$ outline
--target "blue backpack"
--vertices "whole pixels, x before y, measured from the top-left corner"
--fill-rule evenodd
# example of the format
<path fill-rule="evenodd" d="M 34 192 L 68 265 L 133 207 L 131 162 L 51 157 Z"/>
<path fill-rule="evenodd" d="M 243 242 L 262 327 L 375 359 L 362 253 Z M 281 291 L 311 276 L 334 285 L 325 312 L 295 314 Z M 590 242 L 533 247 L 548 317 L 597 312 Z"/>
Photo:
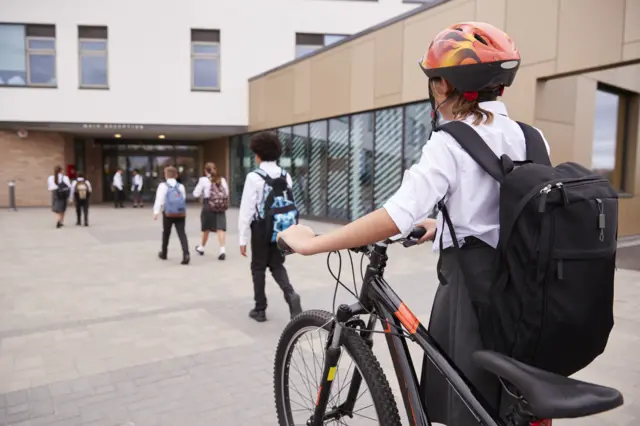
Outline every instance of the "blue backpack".
<path fill-rule="evenodd" d="M 272 179 L 262 168 L 254 171 L 265 180 L 262 204 L 258 208 L 257 216 L 259 220 L 264 222 L 265 230 L 265 235 L 269 242 L 275 243 L 277 234 L 298 223 L 299 219 L 299 212 L 295 204 L 293 194 L 287 183 L 287 173 L 283 169 L 281 176 Z"/>
<path fill-rule="evenodd" d="M 180 190 L 180 184 L 176 184 L 175 186 L 169 186 L 167 183 L 167 191 L 164 208 L 164 212 L 165 216 L 170 217 L 186 217 L 186 199 Z"/>

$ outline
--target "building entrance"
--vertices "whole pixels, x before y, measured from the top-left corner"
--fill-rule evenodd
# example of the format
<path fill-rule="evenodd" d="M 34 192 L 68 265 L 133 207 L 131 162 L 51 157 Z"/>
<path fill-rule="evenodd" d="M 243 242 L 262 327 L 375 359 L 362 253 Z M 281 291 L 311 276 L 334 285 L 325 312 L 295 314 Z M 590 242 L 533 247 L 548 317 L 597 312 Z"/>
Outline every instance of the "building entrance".
<path fill-rule="evenodd" d="M 142 143 L 138 144 L 113 144 L 113 140 L 103 144 L 103 175 L 104 201 L 114 201 L 114 194 L 111 183 L 115 172 L 119 169 L 123 169 L 124 187 L 127 199 L 131 201 L 131 189 L 134 169 L 143 177 L 143 198 L 146 203 L 153 202 L 158 185 L 164 181 L 164 168 L 168 166 L 174 166 L 178 169 L 179 180 L 185 187 L 188 200 L 193 200 L 192 193 L 197 184 L 200 173 L 200 147 L 196 145 L 155 145 Z"/>

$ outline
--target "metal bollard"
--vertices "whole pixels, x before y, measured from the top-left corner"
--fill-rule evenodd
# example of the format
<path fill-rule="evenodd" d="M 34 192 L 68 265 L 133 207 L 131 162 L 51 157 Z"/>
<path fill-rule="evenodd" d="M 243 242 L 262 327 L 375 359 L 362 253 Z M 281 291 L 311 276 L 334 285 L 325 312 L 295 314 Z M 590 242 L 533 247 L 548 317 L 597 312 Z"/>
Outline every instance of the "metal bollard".
<path fill-rule="evenodd" d="M 15 198 L 15 182 L 14 180 L 10 180 L 8 184 L 9 186 L 9 210 L 12 211 L 17 211 L 16 203 Z"/>

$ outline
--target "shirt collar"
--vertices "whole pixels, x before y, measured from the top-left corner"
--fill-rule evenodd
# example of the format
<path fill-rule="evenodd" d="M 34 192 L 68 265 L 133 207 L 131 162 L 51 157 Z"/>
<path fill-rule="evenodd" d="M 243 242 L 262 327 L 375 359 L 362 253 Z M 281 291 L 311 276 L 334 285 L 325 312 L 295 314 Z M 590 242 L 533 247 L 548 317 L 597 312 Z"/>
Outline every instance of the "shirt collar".
<path fill-rule="evenodd" d="M 506 106 L 503 102 L 499 101 L 486 101 L 484 102 L 480 102 L 479 105 L 482 109 L 486 110 L 495 114 L 499 114 L 508 117 L 508 114 Z"/>
<path fill-rule="evenodd" d="M 278 167 L 276 162 L 274 161 L 262 161 L 259 167 L 262 169 L 266 170 L 276 168 L 274 167 Z"/>

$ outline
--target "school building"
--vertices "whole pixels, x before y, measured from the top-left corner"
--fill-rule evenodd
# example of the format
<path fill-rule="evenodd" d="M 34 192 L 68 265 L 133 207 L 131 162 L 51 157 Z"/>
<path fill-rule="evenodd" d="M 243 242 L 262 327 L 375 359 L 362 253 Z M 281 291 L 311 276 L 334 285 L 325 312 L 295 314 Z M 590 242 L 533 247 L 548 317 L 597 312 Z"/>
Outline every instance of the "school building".
<path fill-rule="evenodd" d="M 76 25 L 59 28 L 67 37 L 104 36 L 109 42 L 109 64 L 132 61 L 135 52 L 158 68 L 171 67 L 161 78 L 130 66 L 118 71 L 109 69 L 109 90 L 76 90 L 74 115 L 83 120 L 44 120 L 46 113 L 61 118 L 71 103 L 52 103 L 55 90 L 0 87 L 0 182 L 17 179 L 18 205 L 48 205 L 43 183 L 54 164 L 60 163 L 85 169 L 106 201 L 110 196 L 106 183 L 116 167 L 139 168 L 157 182 L 162 166 L 175 163 L 185 176 L 198 175 L 203 161 L 216 161 L 230 180 L 233 202 L 238 203 L 244 178 L 256 165 L 248 149 L 250 134 L 264 130 L 276 131 L 286 148 L 280 164 L 292 173 L 295 197 L 305 216 L 338 221 L 352 220 L 382 205 L 399 186 L 405 169 L 416 161 L 430 132 L 427 80 L 417 64 L 437 31 L 458 21 L 487 21 L 507 31 L 521 50 L 522 64 L 514 84 L 504 92 L 510 117 L 539 126 L 550 143 L 553 162 L 576 161 L 608 177 L 620 193 L 619 232 L 623 237 L 640 233 L 640 0 L 431 0 L 425 1 L 377 0 L 277 0 L 298 10 L 306 29 L 289 19 L 255 21 L 266 35 L 274 31 L 293 45 L 277 54 L 266 53 L 269 37 L 243 38 L 248 56 L 225 54 L 226 42 L 242 32 L 232 25 L 216 33 L 197 31 L 214 27 L 199 20 L 202 13 L 173 16 L 186 27 L 178 44 L 167 35 L 157 41 L 140 30 L 126 39 L 118 35 L 119 23 L 109 24 L 109 31 L 80 34 L 78 25 L 97 26 L 99 15 L 83 22 L 72 14 L 59 17 Z M 175 49 L 191 42 L 191 62 L 167 65 L 164 45 Z M 364 11 L 370 12 L 368 26 L 381 21 L 386 13 L 398 16 L 357 33 L 345 28 Z M 91 119 L 94 106 L 111 96 L 118 96 L 103 120 Z M 253 78 L 236 81 L 227 92 L 224 82 L 238 69 L 252 69 Z M 65 55 L 64 62 L 101 53 L 73 49 Z M 126 40 L 144 39 L 144 50 L 124 50 Z M 112 36 L 123 47 L 122 57 L 112 61 Z M 42 37 L 44 29 L 27 27 L 27 42 Z M 46 45 L 27 45 L 27 55 L 46 54 Z M 222 73 L 211 79 L 203 70 L 222 64 Z M 143 90 L 125 82 L 123 71 L 136 77 Z M 219 85 L 223 103 L 206 98 Z M 0 205 L 6 205 L 6 186 L 0 187 Z M 36 118 L 28 125 L 16 119 L 30 114 Z M 185 78 L 193 91 L 181 94 Z M 279 24 L 288 28 L 286 36 L 279 30 Z M 0 78 L 3 78 L 0 42 Z M 139 16 L 133 13 L 127 26 Z M 22 0 L 20 6 L 37 0 Z M 11 94 L 22 90 L 20 98 Z"/>

